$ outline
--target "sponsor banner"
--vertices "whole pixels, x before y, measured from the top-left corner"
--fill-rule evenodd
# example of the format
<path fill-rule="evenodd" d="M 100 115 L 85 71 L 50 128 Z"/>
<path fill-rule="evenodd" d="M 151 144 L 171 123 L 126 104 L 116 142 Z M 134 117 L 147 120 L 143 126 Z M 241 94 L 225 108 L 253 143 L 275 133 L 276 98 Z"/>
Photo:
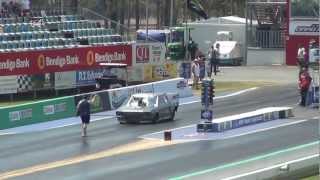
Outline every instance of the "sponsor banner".
<path fill-rule="evenodd" d="M 160 64 L 164 63 L 165 59 L 166 48 L 164 43 L 138 43 L 133 46 L 133 66 L 136 66 L 142 64 Z"/>
<path fill-rule="evenodd" d="M 128 67 L 128 81 L 131 82 L 143 82 L 144 68 L 143 66 L 135 66 L 133 67 Z"/>
<path fill-rule="evenodd" d="M 54 77 L 55 83 L 55 89 L 67 89 L 74 88 L 76 85 L 76 71 L 69 71 L 65 72 L 58 72 L 54 73 L 55 75 L 55 79 Z"/>
<path fill-rule="evenodd" d="M 102 69 L 95 69 L 93 70 L 89 70 L 77 71 L 76 74 L 76 82 L 77 86 L 81 86 L 94 85 L 96 82 L 96 80 L 94 79 L 102 77 L 104 74 L 104 70 Z"/>
<path fill-rule="evenodd" d="M 150 93 L 154 91 L 153 86 L 153 84 L 149 83 L 147 84 L 140 85 L 134 86 L 130 86 L 116 89 L 108 90 L 109 95 L 110 99 L 110 104 L 112 109 L 116 109 L 120 107 L 123 103 L 127 101 L 127 100 L 132 94 L 143 93 Z"/>
<path fill-rule="evenodd" d="M 119 63 L 123 63 L 128 64 L 130 67 L 132 63 L 132 45 L 109 45 L 111 46 L 89 47 L 83 47 L 68 49 L 45 50 L 39 51 L 15 52 L 1 53 L 0 62 L 0 76 L 8 75 L 29 74 L 42 74 L 52 72 L 69 71 L 83 69 L 87 69 L 91 68 L 99 67 L 99 63 L 106 62 Z"/>
<path fill-rule="evenodd" d="M 166 64 L 156 65 L 152 65 L 150 64 L 144 65 L 144 82 L 148 82 L 161 80 L 173 78 L 177 77 L 177 65 L 173 63 L 164 63 Z"/>
<path fill-rule="evenodd" d="M 65 97 L 31 103 L 20 105 L 0 108 L 0 114 L 1 118 L 0 129 L 4 129 L 16 127 L 26 125 L 54 120 L 70 117 L 74 116 L 75 112 L 74 97 Z"/>
<path fill-rule="evenodd" d="M 176 79 L 162 80 L 164 81 L 154 82 L 153 84 L 155 92 L 156 93 L 178 93 L 180 98 L 192 96 L 193 94 L 191 89 L 188 85 L 186 80 L 182 78 L 174 78 Z"/>
<path fill-rule="evenodd" d="M 75 106 L 77 106 L 77 105 L 82 98 L 83 100 L 83 96 L 88 95 L 90 96 L 90 100 L 89 98 L 90 104 L 90 109 L 92 113 L 106 111 L 111 110 L 111 108 L 109 102 L 109 97 L 108 92 L 92 92 L 94 93 L 78 95 L 74 97 L 75 99 Z"/>
<path fill-rule="evenodd" d="M 0 94 L 6 94 L 13 93 L 17 93 L 18 85 L 17 80 L 17 76 L 4 76 L 0 78 Z"/>
<path fill-rule="evenodd" d="M 317 21 L 307 21 L 299 20 L 290 20 L 289 27 L 289 35 L 294 35 L 311 36 L 318 36 L 319 34 L 319 22 Z"/>

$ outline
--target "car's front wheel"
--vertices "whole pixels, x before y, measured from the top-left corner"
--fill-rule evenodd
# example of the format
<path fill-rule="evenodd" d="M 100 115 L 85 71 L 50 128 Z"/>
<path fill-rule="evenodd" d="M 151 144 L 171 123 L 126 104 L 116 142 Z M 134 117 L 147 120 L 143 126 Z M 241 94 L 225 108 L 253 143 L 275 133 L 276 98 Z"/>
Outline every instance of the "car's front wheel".
<path fill-rule="evenodd" d="M 153 124 L 157 123 L 159 120 L 159 114 L 158 113 L 153 117 L 152 122 Z"/>

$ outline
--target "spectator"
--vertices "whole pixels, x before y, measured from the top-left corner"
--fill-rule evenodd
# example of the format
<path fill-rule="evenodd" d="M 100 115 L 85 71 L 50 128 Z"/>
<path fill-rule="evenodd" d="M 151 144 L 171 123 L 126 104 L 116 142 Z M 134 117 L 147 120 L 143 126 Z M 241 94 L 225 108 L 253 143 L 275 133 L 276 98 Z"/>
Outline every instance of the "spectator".
<path fill-rule="evenodd" d="M 208 76 L 211 77 L 212 73 L 212 69 L 213 70 L 215 75 L 217 75 L 219 63 L 219 59 L 220 45 L 218 42 L 215 49 L 213 45 L 212 45 L 209 51 L 209 59 L 210 65 L 209 72 Z"/>
<path fill-rule="evenodd" d="M 302 67 L 301 73 L 299 75 L 299 86 L 301 98 L 300 102 L 300 106 L 306 106 L 306 101 L 307 95 L 312 78 L 310 76 L 306 67 Z"/>
<path fill-rule="evenodd" d="M 190 40 L 188 44 L 188 50 L 190 54 L 191 60 L 194 60 L 196 57 L 197 45 L 192 39 L 191 37 Z"/>
<path fill-rule="evenodd" d="M 195 89 L 199 89 L 198 86 L 200 74 L 200 67 L 199 62 L 196 58 L 193 62 L 191 69 L 192 70 L 193 78 L 193 86 Z"/>
<path fill-rule="evenodd" d="M 305 67 L 307 67 L 307 64 L 305 56 L 306 56 L 306 51 L 303 45 L 300 44 L 297 52 L 297 61 L 299 68 L 299 72 L 302 72 L 302 68 Z"/>

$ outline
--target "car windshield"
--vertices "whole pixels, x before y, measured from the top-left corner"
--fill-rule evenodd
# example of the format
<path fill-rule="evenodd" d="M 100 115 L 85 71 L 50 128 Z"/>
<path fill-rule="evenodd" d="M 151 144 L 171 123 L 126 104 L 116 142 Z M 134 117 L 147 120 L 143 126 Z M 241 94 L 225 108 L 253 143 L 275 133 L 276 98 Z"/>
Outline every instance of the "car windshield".
<path fill-rule="evenodd" d="M 129 101 L 127 105 L 131 107 L 142 108 L 148 107 L 152 107 L 153 106 L 155 102 L 154 98 L 148 97 L 137 97 L 133 96 Z"/>

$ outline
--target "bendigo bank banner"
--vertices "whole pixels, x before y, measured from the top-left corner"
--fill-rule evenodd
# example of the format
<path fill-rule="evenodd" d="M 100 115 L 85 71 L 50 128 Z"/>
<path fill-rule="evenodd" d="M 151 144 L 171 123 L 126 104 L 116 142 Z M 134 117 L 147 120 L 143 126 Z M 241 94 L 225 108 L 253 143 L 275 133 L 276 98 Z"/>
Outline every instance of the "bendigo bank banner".
<path fill-rule="evenodd" d="M 111 46 L 91 47 L 82 47 L 66 49 L 42 50 L 43 51 L 37 50 L 25 52 L 16 52 L 0 53 L 0 76 L 8 75 L 29 74 L 36 74 L 67 71 L 87 69 L 99 67 L 99 63 L 105 62 L 108 63 L 124 63 L 131 67 L 132 63 L 132 45 L 109 45 Z"/>

